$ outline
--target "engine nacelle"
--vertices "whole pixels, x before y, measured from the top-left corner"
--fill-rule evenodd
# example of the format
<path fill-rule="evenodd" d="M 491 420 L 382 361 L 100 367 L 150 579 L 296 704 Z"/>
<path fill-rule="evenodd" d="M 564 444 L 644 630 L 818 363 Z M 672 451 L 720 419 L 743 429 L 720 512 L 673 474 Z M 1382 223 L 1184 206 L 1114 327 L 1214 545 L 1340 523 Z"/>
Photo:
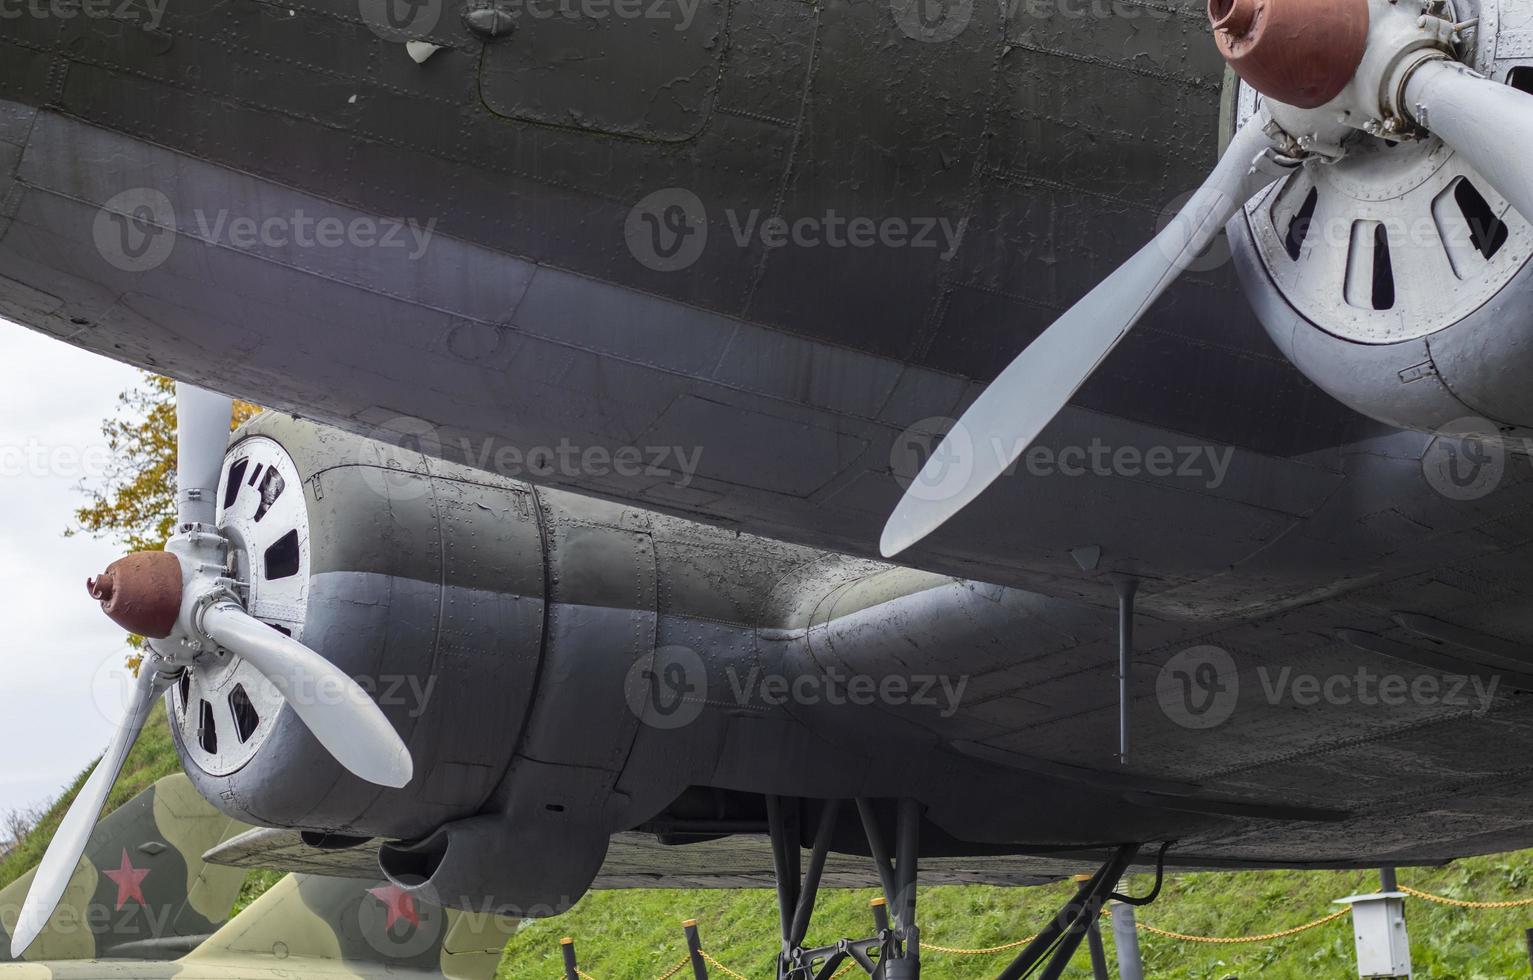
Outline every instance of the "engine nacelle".
<path fill-rule="evenodd" d="M 281 696 L 239 658 L 209 650 L 169 696 L 173 732 L 186 771 L 203 797 L 246 822 L 308 832 L 314 847 L 347 847 L 380 837 L 379 868 L 392 882 L 433 904 L 522 916 L 552 915 L 571 907 L 597 878 L 612 835 L 657 821 L 728 823 L 718 794 L 918 799 L 954 856 L 1006 845 L 1022 832 L 1041 845 L 1119 838 L 1123 821 L 1176 837 L 1215 818 L 1159 811 L 1053 770 L 1020 769 L 952 748 L 989 724 L 958 712 L 968 677 L 993 672 L 1021 642 L 1036 655 L 1055 641 L 1070 649 L 1113 620 L 1092 607 L 824 552 L 582 496 L 533 487 L 285 416 L 268 413 L 236 432 L 225 458 L 217 512 L 252 617 L 291 634 L 368 687 L 413 754 L 414 779 L 399 791 L 367 784 L 342 769 L 289 708 L 295 698 L 339 696 L 322 690 Z M 957 787 L 987 785 L 996 806 L 972 808 Z"/>
<path fill-rule="evenodd" d="M 403 790 L 384 790 L 349 774 L 324 750 L 265 679 L 237 658 L 191 673 L 169 694 L 172 726 L 185 769 L 203 795 L 245 822 L 358 835 L 411 838 L 480 811 L 505 774 L 535 683 L 543 621 L 542 549 L 526 489 L 488 474 L 451 466 L 269 412 L 237 432 L 225 460 L 217 518 L 234 543 L 239 580 L 249 583 L 249 609 L 255 617 L 300 639 L 351 674 L 372 693 L 411 749 L 417 777 Z M 316 690 L 298 696 L 333 697 L 338 693 Z"/>
<path fill-rule="evenodd" d="M 1533 366 L 1533 224 L 1514 211 L 1494 188 L 1438 139 L 1391 141 L 1358 133 L 1339 163 L 1304 167 L 1253 200 L 1231 225 L 1231 245 L 1238 273 L 1258 317 L 1281 351 L 1315 384 L 1360 413 L 1394 426 L 1426 432 L 1463 431 L 1467 420 L 1483 419 L 1504 433 L 1533 432 L 1533 389 L 1525 381 Z M 1531 0 L 1499 0 L 1471 38 L 1476 69 L 1499 81 L 1528 85 L 1533 79 L 1533 59 L 1499 56 L 1515 49 L 1497 43 L 1499 30 L 1533 14 Z M 1230 75 L 1226 132 L 1253 115 L 1260 96 Z M 1478 4 L 1457 0 L 1455 16 L 1462 21 L 1479 15 Z"/>

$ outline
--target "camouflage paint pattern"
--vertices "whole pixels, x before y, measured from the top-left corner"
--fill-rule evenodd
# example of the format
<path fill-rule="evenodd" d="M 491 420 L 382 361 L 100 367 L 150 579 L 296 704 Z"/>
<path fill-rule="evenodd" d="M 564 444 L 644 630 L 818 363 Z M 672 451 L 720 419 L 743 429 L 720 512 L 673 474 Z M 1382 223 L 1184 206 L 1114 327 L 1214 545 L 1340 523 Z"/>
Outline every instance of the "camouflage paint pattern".
<path fill-rule="evenodd" d="M 505 947 L 520 925 L 516 920 L 435 908 L 417 900 L 387 882 L 290 874 L 188 956 L 174 962 L 96 961 L 0 965 L 0 980 L 301 980 L 308 977 L 375 978 L 406 976 L 442 976 L 456 980 L 492 980 Z"/>
<path fill-rule="evenodd" d="M 47 928 L 22 958 L 31 962 L 100 958 L 168 959 L 186 953 L 226 922 L 245 878 L 246 871 L 206 864 L 201 856 L 211 848 L 250 829 L 219 812 L 201 798 L 184 775 L 166 777 L 107 816 L 94 830 L 91 842 Z M 29 872 L 0 892 L 0 962 L 9 962 L 9 937 L 34 876 Z"/>

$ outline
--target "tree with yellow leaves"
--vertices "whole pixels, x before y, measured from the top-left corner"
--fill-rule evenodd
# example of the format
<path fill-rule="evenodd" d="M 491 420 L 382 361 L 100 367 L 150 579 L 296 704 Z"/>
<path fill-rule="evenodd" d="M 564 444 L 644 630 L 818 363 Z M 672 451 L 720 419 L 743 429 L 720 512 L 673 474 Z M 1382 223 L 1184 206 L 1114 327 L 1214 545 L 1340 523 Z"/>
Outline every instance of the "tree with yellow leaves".
<path fill-rule="evenodd" d="M 87 533 L 98 538 L 117 538 L 131 551 L 161 550 L 174 529 L 176 513 L 175 489 L 177 430 L 174 380 L 145 372 L 141 384 L 119 395 L 119 414 L 103 421 L 102 430 L 113 459 L 101 486 L 82 486 L 90 501 L 75 512 L 76 527 L 68 529 L 65 534 Z M 260 411 L 259 407 L 244 401 L 235 401 L 232 425 L 236 427 Z"/>
<path fill-rule="evenodd" d="M 177 443 L 177 424 L 174 380 L 146 372 L 139 385 L 120 394 L 118 414 L 103 421 L 102 430 L 113 459 L 100 486 L 81 486 L 90 501 L 75 511 L 76 526 L 65 530 L 66 537 L 83 532 L 99 538 L 116 538 L 130 551 L 162 550 L 174 529 L 176 514 L 175 486 Z M 259 406 L 235 400 L 232 423 L 235 428 L 260 411 Z M 129 636 L 129 644 L 138 649 L 144 644 L 141 637 Z"/>

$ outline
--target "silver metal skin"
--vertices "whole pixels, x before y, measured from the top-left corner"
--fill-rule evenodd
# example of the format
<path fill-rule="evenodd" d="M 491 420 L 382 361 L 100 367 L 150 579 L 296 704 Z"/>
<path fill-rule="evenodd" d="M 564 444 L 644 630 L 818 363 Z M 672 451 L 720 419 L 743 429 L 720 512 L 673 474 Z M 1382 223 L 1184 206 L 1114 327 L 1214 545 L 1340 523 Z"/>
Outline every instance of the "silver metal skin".
<path fill-rule="evenodd" d="M 215 500 L 228 434 L 228 421 L 232 412 L 232 400 L 225 396 L 179 382 L 176 387 L 177 411 L 177 499 L 179 524 L 183 527 L 193 524 L 212 525 L 215 511 Z"/>
<path fill-rule="evenodd" d="M 1185 271 L 1250 197 L 1277 178 L 1283 170 L 1269 156 L 1272 146 L 1263 118 L 1241 128 L 1213 172 L 1179 215 L 1155 238 L 1051 325 L 996 378 L 959 420 L 954 430 L 927 462 L 888 520 L 879 545 L 883 555 L 891 558 L 930 534 L 982 493 L 1015 462 L 1168 287 Z"/>
<path fill-rule="evenodd" d="M 1527 148 L 1533 145 L 1533 97 L 1509 86 L 1491 82 L 1458 63 L 1440 57 L 1418 64 L 1406 76 L 1403 87 L 1406 107 L 1416 119 L 1464 156 L 1524 218 L 1533 214 L 1533 171 L 1527 163 Z"/>
<path fill-rule="evenodd" d="M 1249 165 L 1257 155 L 1269 155 L 1274 146 L 1313 168 L 1345 157 L 1347 139 L 1357 132 L 1404 138 L 1414 121 L 1463 154 L 1521 214 L 1533 213 L 1533 186 L 1519 152 L 1533 134 L 1533 97 L 1479 77 L 1455 60 L 1459 33 L 1454 21 L 1422 11 L 1414 13 L 1386 0 L 1371 0 L 1368 50 L 1350 85 L 1327 105 L 1306 110 L 1267 100 L 1262 115 L 1243 125 L 1209 179 L 1170 226 L 1059 319 L 1005 369 L 967 411 L 903 496 L 885 527 L 879 548 L 886 557 L 896 555 L 932 532 L 974 500 L 1027 450 L 1137 321 L 1215 236 L 1276 175 Z"/>
<path fill-rule="evenodd" d="M 1122 980 L 1143 980 L 1144 974 L 1139 947 L 1138 930 L 1133 906 L 1120 902 L 1114 902 L 1110 905 L 1111 919 L 1117 953 L 1119 973 Z"/>
<path fill-rule="evenodd" d="M 232 657 L 242 658 L 273 684 L 324 747 L 349 770 L 373 783 L 391 787 L 406 786 L 414 774 L 409 752 L 385 716 L 357 682 L 310 649 L 247 614 L 230 566 L 230 542 L 213 524 L 232 407 L 229 398 L 180 383 L 177 387 L 178 444 L 177 477 L 178 529 L 165 548 L 181 562 L 183 593 L 179 618 L 169 637 L 151 640 L 129 710 L 105 756 L 70 809 L 41 864 L 12 939 L 12 956 L 19 957 L 39 934 L 61 898 L 86 847 L 94 824 L 154 701 L 184 672 L 203 669 Z"/>
<path fill-rule="evenodd" d="M 370 698 L 352 678 L 306 646 L 253 619 L 234 601 L 220 601 L 204 609 L 199 627 L 220 646 L 236 652 L 275 685 L 288 704 L 320 742 L 346 769 L 374 784 L 397 788 L 406 785 L 413 775 L 410 755 L 400 738 Z"/>

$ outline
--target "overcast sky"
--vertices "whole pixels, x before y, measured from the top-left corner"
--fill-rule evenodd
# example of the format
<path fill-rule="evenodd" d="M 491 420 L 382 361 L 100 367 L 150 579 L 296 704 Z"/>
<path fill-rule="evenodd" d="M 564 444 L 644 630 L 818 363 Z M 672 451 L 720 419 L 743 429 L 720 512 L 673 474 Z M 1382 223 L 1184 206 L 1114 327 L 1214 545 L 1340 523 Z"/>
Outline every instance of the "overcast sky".
<path fill-rule="evenodd" d="M 86 594 L 84 583 L 120 554 L 120 546 L 86 537 L 63 538 L 74 508 L 84 499 L 76 487 L 101 464 L 105 451 L 99 425 L 114 411 L 117 395 L 137 382 L 137 371 L 0 320 L 0 619 L 6 636 L 0 706 L 0 813 L 48 801 L 106 748 L 121 704 L 119 665 L 125 648 L 122 631 L 107 620 Z"/>

